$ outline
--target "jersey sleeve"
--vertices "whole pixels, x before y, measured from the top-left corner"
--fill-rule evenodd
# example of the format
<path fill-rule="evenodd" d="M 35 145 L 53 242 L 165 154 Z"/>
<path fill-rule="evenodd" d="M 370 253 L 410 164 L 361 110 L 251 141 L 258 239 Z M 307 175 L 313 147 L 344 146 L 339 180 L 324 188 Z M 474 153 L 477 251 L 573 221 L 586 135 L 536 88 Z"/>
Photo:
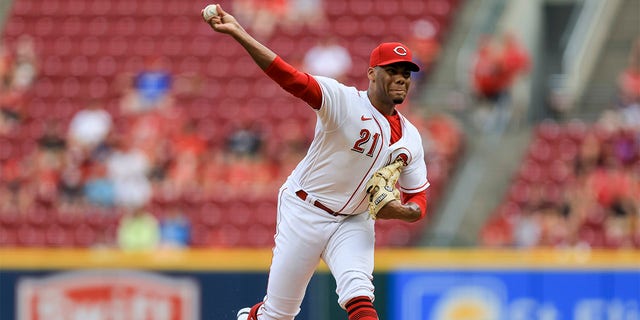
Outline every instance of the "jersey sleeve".
<path fill-rule="evenodd" d="M 332 130 L 338 128 L 347 119 L 350 110 L 346 107 L 349 105 L 348 98 L 349 94 L 357 94 L 357 90 L 354 88 L 345 86 L 336 80 L 331 78 L 320 76 L 314 76 L 320 87 L 322 92 L 323 101 L 321 106 L 317 112 L 320 119 L 326 130 Z"/>
<path fill-rule="evenodd" d="M 312 76 L 306 73 L 299 71 L 295 68 L 283 60 L 281 57 L 277 56 L 271 64 L 264 72 L 273 80 L 281 86 L 284 90 L 301 99 L 315 109 L 319 109 L 322 103 L 322 92 L 318 83 Z"/>
<path fill-rule="evenodd" d="M 402 171 L 402 173 L 399 179 L 399 190 L 404 193 L 410 193 L 408 194 L 418 193 L 427 189 L 430 184 L 427 178 L 427 169 L 424 157 L 424 151 L 422 145 L 422 141 L 417 129 L 412 128 L 411 132 L 412 146 L 412 153 L 410 161 Z"/>

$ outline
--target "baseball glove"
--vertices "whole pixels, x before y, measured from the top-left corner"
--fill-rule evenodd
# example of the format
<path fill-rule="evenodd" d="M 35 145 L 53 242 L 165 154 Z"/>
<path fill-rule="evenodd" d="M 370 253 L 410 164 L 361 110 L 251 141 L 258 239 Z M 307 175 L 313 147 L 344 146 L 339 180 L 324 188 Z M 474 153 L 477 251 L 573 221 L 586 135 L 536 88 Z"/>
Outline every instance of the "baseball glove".
<path fill-rule="evenodd" d="M 366 191 L 369 196 L 369 203 L 368 210 L 371 218 L 376 219 L 379 210 L 391 201 L 400 199 L 400 192 L 395 186 L 397 181 L 404 166 L 404 162 L 399 159 L 393 163 L 382 168 L 375 172 L 366 184 Z"/>

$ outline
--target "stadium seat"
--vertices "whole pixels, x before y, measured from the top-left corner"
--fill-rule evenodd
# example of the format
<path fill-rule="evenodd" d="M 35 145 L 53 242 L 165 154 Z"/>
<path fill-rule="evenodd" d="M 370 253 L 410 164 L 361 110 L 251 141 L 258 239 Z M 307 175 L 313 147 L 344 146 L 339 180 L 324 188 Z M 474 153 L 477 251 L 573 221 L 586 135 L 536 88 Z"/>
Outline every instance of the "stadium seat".
<path fill-rule="evenodd" d="M 203 204 L 201 208 L 195 210 L 195 221 L 199 224 L 209 227 L 218 227 L 223 224 L 225 212 L 222 207 L 218 204 L 210 202 Z"/>
<path fill-rule="evenodd" d="M 374 1 L 368 0 L 352 0 L 347 2 L 348 6 L 347 8 L 348 12 L 342 16 L 350 17 L 367 16 L 371 14 L 374 8 Z"/>
<path fill-rule="evenodd" d="M 387 19 L 392 18 L 397 15 L 398 15 L 401 9 L 399 1 L 375 0 L 377 1 L 373 1 L 373 11 L 379 14 L 383 17 Z"/>
<path fill-rule="evenodd" d="M 46 16 L 39 18 L 35 23 L 33 31 L 34 36 L 39 37 L 48 37 L 52 35 L 56 29 L 55 22 L 53 18 Z"/>
<path fill-rule="evenodd" d="M 0 227 L 3 227 L 9 229 L 14 229 L 23 223 L 23 216 L 17 211 L 12 211 L 14 212 L 8 211 L 10 212 L 2 212 L 0 215 Z"/>
<path fill-rule="evenodd" d="M 250 236 L 248 235 L 244 228 L 239 228 L 238 226 L 234 226 L 230 225 L 223 228 L 220 228 L 213 231 L 213 238 L 212 245 L 218 247 L 238 247 L 242 244 L 244 247 L 248 241 L 246 237 Z"/>
<path fill-rule="evenodd" d="M 26 213 L 26 217 L 25 221 L 29 226 L 37 228 L 46 226 L 51 224 L 52 220 L 52 215 L 53 213 L 44 209 L 35 209 L 37 210 L 30 211 Z"/>
<path fill-rule="evenodd" d="M 226 218 L 225 220 L 239 228 L 245 228 L 253 222 L 255 214 L 251 208 L 249 204 L 238 199 L 232 202 L 225 207 L 224 210 Z"/>
<path fill-rule="evenodd" d="M 541 165 L 547 165 L 551 160 L 555 159 L 556 154 L 552 144 L 550 144 L 547 140 L 543 139 L 537 139 L 529 145 L 528 152 L 527 156 L 532 160 L 536 162 Z"/>
<path fill-rule="evenodd" d="M 69 248 L 75 246 L 75 240 L 72 233 L 70 229 L 66 229 L 54 224 L 49 226 L 45 228 L 45 242 L 46 246 L 51 247 L 64 247 Z"/>
<path fill-rule="evenodd" d="M 88 225 L 84 223 L 79 223 L 77 227 L 73 229 L 73 242 L 75 247 L 90 247 L 97 244 L 98 238 L 97 232 L 93 228 Z"/>
<path fill-rule="evenodd" d="M 13 2 L 2 36 L 8 45 L 14 45 L 17 38 L 25 34 L 34 36 L 37 50 L 41 58 L 41 74 L 33 88 L 28 107 L 29 121 L 37 124 L 52 119 L 66 124 L 88 99 L 97 98 L 102 100 L 114 119 L 114 132 L 122 132 L 131 126 L 127 116 L 120 114 L 119 92 L 114 92 L 116 76 L 136 73 L 143 68 L 147 57 L 158 54 L 167 58 L 172 72 L 178 76 L 200 73 L 202 86 L 199 92 L 181 92 L 176 94 L 176 103 L 189 117 L 203 120 L 197 131 L 211 142 L 211 147 L 221 147 L 229 130 L 239 121 L 249 121 L 261 127 L 271 149 L 299 126 L 304 126 L 302 134 L 308 140 L 313 134 L 315 114 L 298 99 L 289 95 L 262 73 L 239 44 L 220 45 L 212 40 L 212 30 L 198 19 L 192 19 L 201 9 L 202 3 L 179 1 L 171 1 L 158 5 L 157 1 L 50 0 L 42 3 L 35 0 L 21 0 Z M 410 32 L 410 21 L 394 18 L 407 10 L 416 18 L 427 11 L 437 17 L 447 12 L 447 7 L 439 3 L 416 0 L 387 1 L 381 0 L 327 0 L 324 4 L 330 24 L 322 30 L 306 26 L 299 28 L 281 28 L 267 44 L 293 64 L 327 32 L 342 37 L 353 54 L 354 68 L 348 72 L 348 83 L 366 88 L 365 72 L 372 43 L 390 39 L 400 40 Z M 206 230 L 197 231 L 194 242 L 209 246 L 271 246 L 276 210 L 276 202 L 256 199 L 252 202 L 214 209 L 203 199 L 167 198 L 155 194 L 150 206 L 158 216 L 175 205 L 182 205 L 190 211 L 189 217 L 207 226 Z M 6 243 L 14 242 L 26 245 L 66 246 L 70 243 L 85 247 L 92 246 L 113 235 L 117 219 L 101 211 L 88 213 L 86 217 L 57 213 L 53 210 L 48 218 L 51 223 L 41 236 L 28 228 L 7 237 Z M 15 138 L 3 136 L 0 142 L 8 147 L 0 150 L 0 160 L 22 159 L 38 147 L 35 140 L 42 132 L 42 126 L 25 125 Z M 387 230 L 403 235 L 386 243 L 392 245 L 409 244 L 418 232 L 419 224 Z M 248 221 L 257 221 L 253 230 L 247 230 Z M 222 0 L 221 5 L 231 9 L 231 1 Z M 231 229 L 217 228 L 226 224 L 239 226 Z M 46 223 L 25 224 L 43 228 Z M 72 229 L 70 238 L 60 233 Z M 247 231 L 256 234 L 254 238 L 246 238 Z M 431 181 L 436 185 L 442 178 Z M 447 175 L 443 166 L 441 176 Z"/>
<path fill-rule="evenodd" d="M 26 28 L 27 23 L 25 18 L 20 16 L 16 17 L 13 17 L 7 21 L 4 27 L 4 33 L 6 37 L 16 38 L 21 35 L 26 34 Z M 21 7 L 20 5 L 15 7 Z"/>
<path fill-rule="evenodd" d="M 11 227 L 8 227 L 0 225 L 0 247 L 15 247 L 19 245 L 20 245 L 20 243 L 18 239 L 18 233 L 16 229 Z"/>
<path fill-rule="evenodd" d="M 211 246 L 215 241 L 213 233 L 214 228 L 207 226 L 194 224 L 191 230 L 191 234 L 190 245 L 195 248 L 202 248 Z"/>
<path fill-rule="evenodd" d="M 118 15 L 126 17 L 132 17 L 138 16 L 139 12 L 138 13 L 139 2 L 137 1 L 118 1 L 114 7 L 112 8 Z"/>
<path fill-rule="evenodd" d="M 563 129 L 561 127 L 556 121 L 550 120 L 544 120 L 539 124 L 535 127 L 534 131 L 535 137 L 542 139 L 547 142 L 553 142 L 559 138 Z"/>
<path fill-rule="evenodd" d="M 250 224 L 243 232 L 247 235 L 242 239 L 244 240 L 241 244 L 242 246 L 253 247 L 272 247 L 274 243 L 274 235 L 275 231 L 269 227 L 258 224 Z"/>
<path fill-rule="evenodd" d="M 46 247 L 46 240 L 45 236 L 44 227 L 38 226 L 34 226 L 30 224 L 24 224 L 17 228 L 17 238 L 19 246 L 30 247 Z"/>

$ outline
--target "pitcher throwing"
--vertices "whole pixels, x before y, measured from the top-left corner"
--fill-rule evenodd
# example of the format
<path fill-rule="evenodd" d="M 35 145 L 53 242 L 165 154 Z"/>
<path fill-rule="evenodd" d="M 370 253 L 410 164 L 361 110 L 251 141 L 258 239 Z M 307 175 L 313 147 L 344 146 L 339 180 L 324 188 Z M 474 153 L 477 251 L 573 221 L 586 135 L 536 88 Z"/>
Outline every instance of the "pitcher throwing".
<path fill-rule="evenodd" d="M 372 279 L 374 260 L 374 219 L 399 219 L 412 223 L 424 217 L 426 210 L 426 190 L 429 185 L 421 138 L 418 131 L 395 107 L 406 99 L 411 81 L 411 73 L 419 71 L 419 67 L 412 61 L 411 51 L 401 43 L 382 43 L 371 51 L 369 67 L 366 74 L 369 80 L 368 90 L 362 91 L 342 84 L 333 79 L 306 74 L 297 70 L 246 32 L 236 19 L 217 5 L 217 14 L 204 20 L 217 32 L 228 35 L 241 44 L 261 69 L 285 90 L 308 104 L 317 117 L 314 138 L 306 155 L 292 172 L 279 191 L 275 242 L 266 295 L 262 301 L 238 312 L 238 320 L 293 319 L 299 312 L 306 288 L 321 259 L 326 263 L 336 281 L 339 306 L 346 310 L 349 320 L 368 320 L 379 319 L 373 304 L 374 290 Z"/>

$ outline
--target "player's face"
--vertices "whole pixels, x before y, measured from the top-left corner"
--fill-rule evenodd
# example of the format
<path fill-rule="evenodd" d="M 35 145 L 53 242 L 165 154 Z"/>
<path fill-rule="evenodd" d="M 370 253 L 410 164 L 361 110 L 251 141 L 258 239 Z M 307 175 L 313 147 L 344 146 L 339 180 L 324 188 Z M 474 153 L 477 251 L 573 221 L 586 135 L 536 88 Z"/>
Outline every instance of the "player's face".
<path fill-rule="evenodd" d="M 411 81 L 411 72 L 408 68 L 408 66 L 402 63 L 397 63 L 379 67 L 378 68 L 378 85 L 381 86 L 379 93 L 384 92 L 389 99 L 395 104 L 399 104 L 403 102 L 407 96 Z"/>

